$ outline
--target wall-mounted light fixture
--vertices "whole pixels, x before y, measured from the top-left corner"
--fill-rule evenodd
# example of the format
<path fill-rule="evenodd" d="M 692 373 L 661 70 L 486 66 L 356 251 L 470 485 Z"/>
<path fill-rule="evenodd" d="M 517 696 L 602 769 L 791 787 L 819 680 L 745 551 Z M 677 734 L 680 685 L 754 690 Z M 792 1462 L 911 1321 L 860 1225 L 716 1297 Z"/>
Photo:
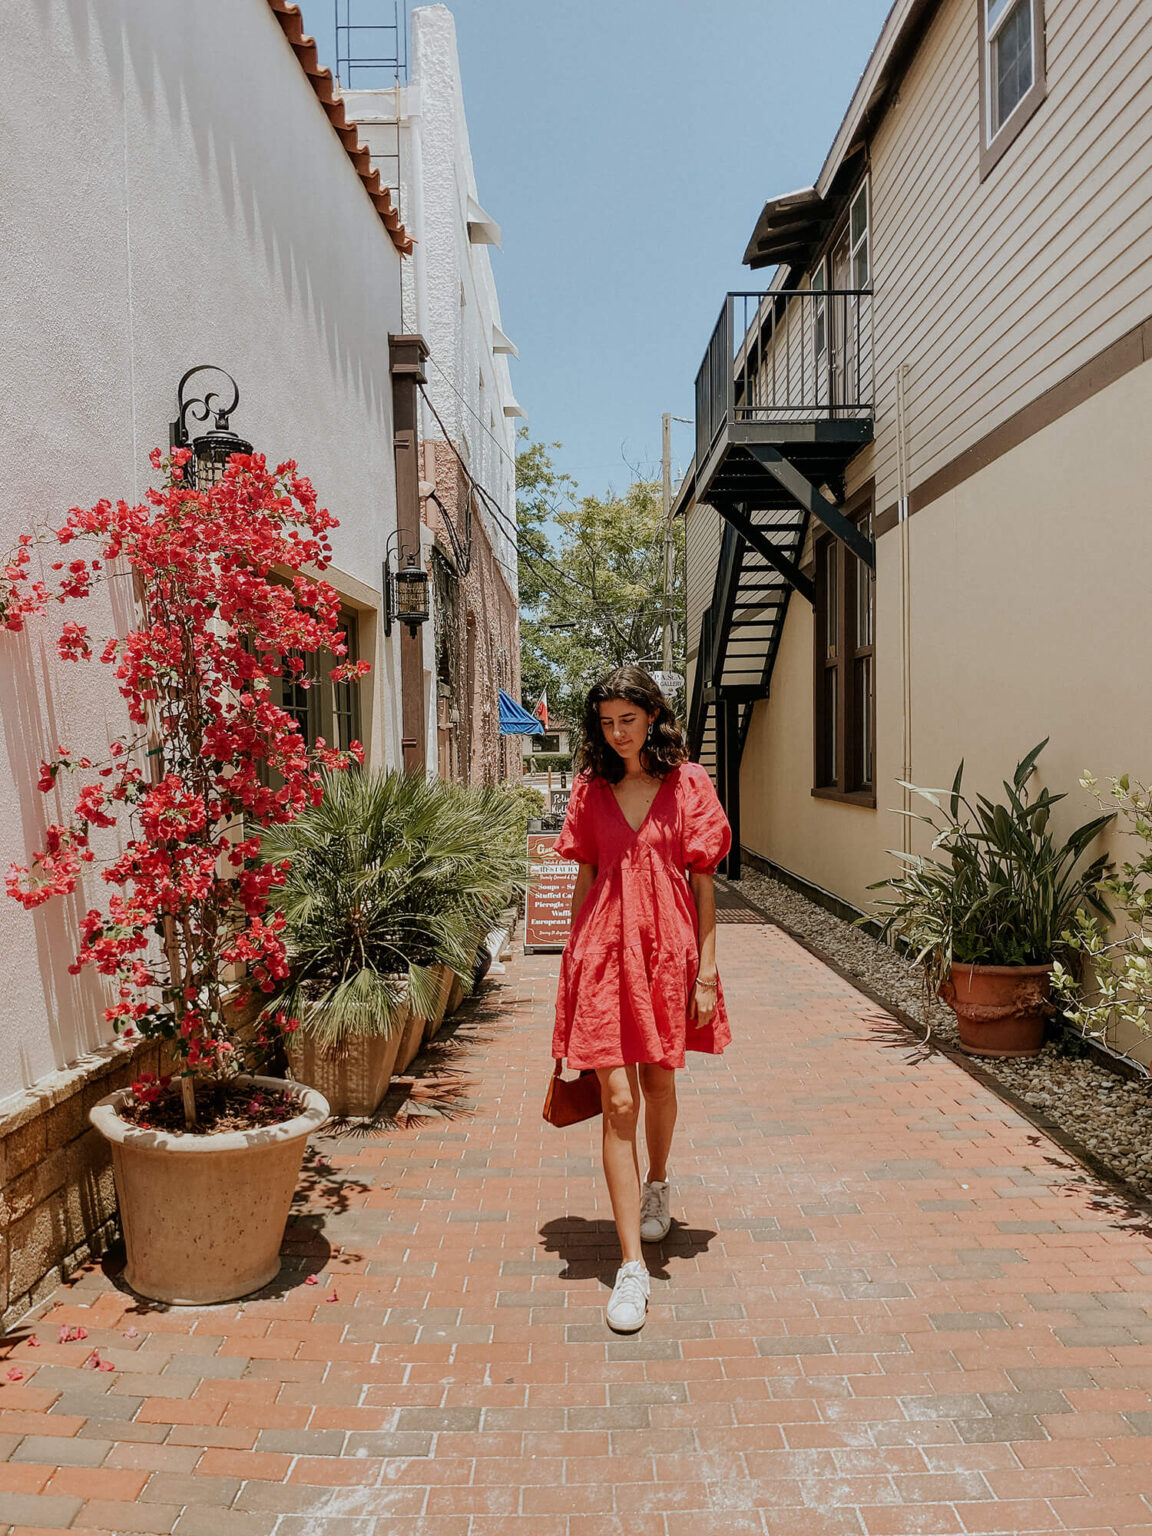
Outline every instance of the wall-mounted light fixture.
<path fill-rule="evenodd" d="M 230 430 L 229 419 L 240 401 L 237 383 L 223 370 L 213 365 L 198 365 L 186 372 L 179 382 L 177 393 L 178 416 L 170 425 L 170 447 L 191 447 L 192 456 L 185 468 L 185 480 L 192 487 L 202 489 L 219 482 L 233 454 L 251 454 L 253 446 Z M 202 373 L 215 374 L 227 382 L 225 391 L 210 389 L 197 398 L 188 393 L 189 380 Z M 213 421 L 210 430 L 191 440 L 188 425 L 189 416 L 200 422 Z"/>
<path fill-rule="evenodd" d="M 429 574 L 420 567 L 417 554 L 409 552 L 403 556 L 403 563 L 392 569 L 391 552 L 386 552 L 383 570 L 384 624 L 385 636 L 390 635 L 393 623 L 407 624 L 411 637 L 416 637 L 418 627 L 430 618 Z M 402 559 L 398 552 L 396 560 Z"/>

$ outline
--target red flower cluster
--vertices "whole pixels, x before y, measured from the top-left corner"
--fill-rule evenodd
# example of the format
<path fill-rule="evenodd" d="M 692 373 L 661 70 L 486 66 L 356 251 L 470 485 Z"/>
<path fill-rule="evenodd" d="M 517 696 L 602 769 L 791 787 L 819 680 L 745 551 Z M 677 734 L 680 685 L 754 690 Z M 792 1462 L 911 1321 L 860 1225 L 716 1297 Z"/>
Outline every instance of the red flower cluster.
<path fill-rule="evenodd" d="M 257 988 L 268 993 L 287 972 L 280 912 L 270 909 L 288 867 L 260 862 L 260 828 L 289 820 L 322 797 L 322 774 L 363 760 L 359 742 L 343 753 L 319 741 L 309 753 L 294 720 L 274 700 L 273 678 L 303 673 L 308 653 L 346 654 L 336 591 L 315 573 L 330 565 L 329 531 L 337 525 L 291 461 L 269 470 L 262 455 L 235 455 L 219 484 L 193 490 L 184 481 L 185 449 L 164 462 L 156 449 L 150 461 L 167 476 L 140 506 L 102 500 L 90 509 L 73 508 L 54 536 L 60 545 L 94 542 L 96 556 L 57 561 L 54 588 L 31 578 L 33 537 L 27 534 L 0 573 L 0 630 L 18 631 L 51 602 L 85 598 L 110 562 L 133 576 L 140 603 L 138 627 L 105 643 L 98 658 L 112 669 L 137 734 L 110 742 L 108 759 L 77 793 L 69 821 L 47 828 L 45 848 L 7 874 L 7 892 L 29 908 L 75 889 L 83 864 L 92 861 L 91 829 L 128 825 L 119 854 L 100 871 L 110 887 L 106 911 L 90 910 L 81 922 L 76 971 L 86 964 L 118 983 L 118 999 L 105 1015 L 118 1031 L 164 1037 L 174 1043 L 188 1067 L 228 1075 L 239 1066 L 225 1019 L 225 967 L 245 965 Z M 39 786 L 47 793 L 59 787 L 60 773 L 94 766 L 61 747 L 42 765 Z M 77 661 L 94 655 L 85 624 L 67 622 L 56 646 L 61 657 Z M 364 676 L 369 664 L 344 662 L 331 672 L 337 682 Z"/>

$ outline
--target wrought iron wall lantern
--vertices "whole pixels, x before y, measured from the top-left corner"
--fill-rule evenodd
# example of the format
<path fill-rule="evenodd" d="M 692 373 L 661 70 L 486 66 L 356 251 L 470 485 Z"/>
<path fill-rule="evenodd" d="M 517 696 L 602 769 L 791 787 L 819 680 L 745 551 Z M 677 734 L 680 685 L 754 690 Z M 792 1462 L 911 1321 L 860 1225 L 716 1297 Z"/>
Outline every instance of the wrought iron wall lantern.
<path fill-rule="evenodd" d="M 418 627 L 430 618 L 430 601 L 429 580 L 427 572 L 419 566 L 417 554 L 409 552 L 403 558 L 403 564 L 392 570 L 392 553 L 386 553 L 383 572 L 385 636 L 390 635 L 394 623 L 406 624 L 412 637 L 416 636 Z"/>
<path fill-rule="evenodd" d="M 253 446 L 230 430 L 230 417 L 240 401 L 237 383 L 223 370 L 213 365 L 197 365 L 183 375 L 177 389 L 178 415 L 170 425 L 170 447 L 191 447 L 192 453 L 184 472 L 186 483 L 195 488 L 204 489 L 220 481 L 233 454 L 251 454 Z M 226 390 L 208 389 L 198 398 L 188 392 L 189 382 L 198 374 L 215 374 L 227 382 Z M 188 422 L 190 417 L 199 422 L 213 421 L 210 430 L 190 440 Z"/>

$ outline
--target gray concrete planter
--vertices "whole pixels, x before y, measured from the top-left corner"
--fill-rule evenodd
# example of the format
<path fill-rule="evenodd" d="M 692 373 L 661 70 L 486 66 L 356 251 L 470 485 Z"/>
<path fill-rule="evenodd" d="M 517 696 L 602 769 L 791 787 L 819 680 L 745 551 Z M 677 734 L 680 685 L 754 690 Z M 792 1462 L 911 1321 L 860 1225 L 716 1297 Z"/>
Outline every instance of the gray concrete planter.
<path fill-rule="evenodd" d="M 242 1297 L 268 1284 L 279 1273 L 281 1245 L 308 1138 L 324 1124 L 330 1109 L 324 1097 L 313 1089 L 259 1076 L 241 1080 L 273 1090 L 294 1089 L 300 1101 L 300 1113 L 282 1124 L 217 1135 L 179 1135 L 137 1128 L 116 1113 L 129 1090 L 124 1088 L 100 1100 L 90 1111 L 90 1121 L 111 1146 L 121 1223 L 127 1250 L 126 1280 L 133 1290 L 148 1298 L 179 1305 L 206 1305 Z"/>

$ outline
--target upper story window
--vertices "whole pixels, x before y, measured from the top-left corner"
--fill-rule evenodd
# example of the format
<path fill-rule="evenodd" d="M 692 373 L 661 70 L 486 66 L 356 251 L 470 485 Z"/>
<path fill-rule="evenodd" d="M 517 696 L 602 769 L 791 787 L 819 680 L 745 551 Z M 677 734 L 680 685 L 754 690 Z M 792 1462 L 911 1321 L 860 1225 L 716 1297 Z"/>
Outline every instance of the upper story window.
<path fill-rule="evenodd" d="M 866 288 L 870 280 L 869 188 L 866 180 L 861 186 L 852 201 L 849 218 L 850 269 L 852 276 L 852 286 L 858 289 Z"/>
<path fill-rule="evenodd" d="M 986 176 L 1041 104 L 1046 92 L 1043 0 L 978 0 L 980 31 L 980 86 L 982 129 L 980 165 L 981 177 Z"/>

